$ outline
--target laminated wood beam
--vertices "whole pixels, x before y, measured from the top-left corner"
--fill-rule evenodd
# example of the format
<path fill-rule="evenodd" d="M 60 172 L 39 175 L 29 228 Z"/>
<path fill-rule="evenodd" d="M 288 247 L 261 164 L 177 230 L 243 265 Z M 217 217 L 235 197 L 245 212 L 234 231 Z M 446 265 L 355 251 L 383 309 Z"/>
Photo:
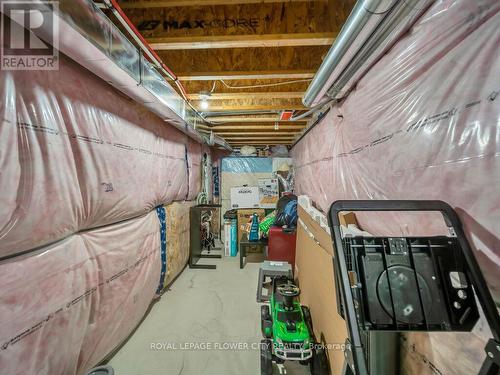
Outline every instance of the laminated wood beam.
<path fill-rule="evenodd" d="M 215 132 L 232 134 L 233 130 L 234 131 L 262 130 L 272 132 L 276 132 L 286 130 L 294 130 L 299 131 L 305 128 L 305 125 L 290 125 L 293 123 L 288 123 L 284 124 L 280 124 L 278 127 L 278 130 L 276 130 L 274 124 L 264 125 L 254 125 L 232 126 L 234 125 L 227 126 L 221 125 L 219 126 L 205 127 Z"/>
<path fill-rule="evenodd" d="M 328 0 L 119 0 L 120 6 L 124 9 L 133 9 L 156 8 L 183 7 L 194 7 L 205 6 L 224 5 L 247 4 L 276 3 L 305 2 L 325 2 Z"/>
<path fill-rule="evenodd" d="M 148 43 L 156 50 L 182 50 L 205 49 L 240 48 L 280 47 L 308 46 L 331 45 L 336 37 L 337 33 L 333 32 L 322 32 L 318 33 L 298 33 L 276 34 L 246 35 L 227 35 L 203 36 L 165 37 L 148 38 Z"/>
<path fill-rule="evenodd" d="M 236 92 L 232 93 L 231 92 L 227 93 L 212 93 L 206 100 L 217 100 L 240 99 L 297 99 L 302 98 L 305 92 Z M 188 98 L 192 100 L 198 100 L 202 99 L 202 94 L 189 94 Z"/>
<path fill-rule="evenodd" d="M 237 116 L 212 116 L 208 113 L 204 116 L 210 121 L 217 122 L 221 122 L 229 124 L 242 123 L 240 124 L 247 123 L 261 123 L 265 122 L 274 123 L 279 121 L 279 115 L 271 116 L 256 117 L 239 115 Z M 302 121 L 293 122 L 293 124 L 305 123 L 311 118 L 309 117 L 301 120 L 304 120 Z M 219 124 L 216 126 L 221 126 L 226 124 Z"/>
<path fill-rule="evenodd" d="M 228 141 L 228 143 L 234 146 L 235 145 L 274 145 L 278 144 L 291 145 L 293 142 L 293 140 L 287 141 L 278 140 L 276 141 L 247 141 L 243 142 L 237 141 L 232 142 Z"/>
<path fill-rule="evenodd" d="M 253 105 L 255 104 L 245 105 L 230 105 L 210 106 L 210 110 L 219 112 L 224 111 L 237 111 L 239 110 L 244 111 L 263 110 L 261 111 L 274 110 L 307 110 L 308 108 L 298 104 L 281 104 L 259 104 Z M 199 105 L 194 104 L 197 109 L 203 112 L 203 109 L 200 108 Z"/>
<path fill-rule="evenodd" d="M 256 139 L 258 140 L 269 139 L 293 139 L 295 136 L 295 134 L 288 135 L 284 134 L 286 135 L 267 135 L 263 136 L 255 135 L 245 135 L 231 136 L 227 136 L 223 137 L 224 139 L 229 140 L 237 140 L 244 141 Z"/>
<path fill-rule="evenodd" d="M 226 132 L 216 132 L 217 135 L 224 137 L 245 136 L 261 136 L 266 137 L 281 136 L 285 135 L 294 136 L 298 134 L 300 132 L 296 132 L 282 131 L 280 132 L 276 131 L 275 133 L 271 132 L 234 132 L 230 133 Z"/>
<path fill-rule="evenodd" d="M 233 71 L 211 72 L 192 72 L 178 73 L 177 76 L 181 81 L 220 80 L 235 80 L 258 79 L 306 79 L 313 78 L 316 70 L 304 69 L 297 69 L 295 70 L 267 71 Z"/>

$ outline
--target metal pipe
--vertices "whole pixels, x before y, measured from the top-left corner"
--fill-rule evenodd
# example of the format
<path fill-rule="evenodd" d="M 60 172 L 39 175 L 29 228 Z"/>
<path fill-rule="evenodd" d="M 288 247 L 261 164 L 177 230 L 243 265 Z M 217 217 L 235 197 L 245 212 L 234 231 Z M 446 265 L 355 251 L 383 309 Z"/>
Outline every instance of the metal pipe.
<path fill-rule="evenodd" d="M 331 98 L 340 98 L 346 95 L 356 83 L 383 54 L 421 15 L 435 0 L 395 0 L 388 2 L 390 0 L 358 0 L 339 36 L 335 41 L 306 92 L 303 98 L 303 102 L 306 106 L 310 106 L 322 96 L 326 95 Z"/>
<path fill-rule="evenodd" d="M 341 93 L 347 94 L 351 89 L 390 46 L 394 44 L 403 33 L 407 31 L 435 0 L 398 0 L 394 2 L 383 12 L 374 12 L 367 7 L 373 7 L 380 8 L 380 1 L 374 2 L 363 0 L 359 0 L 345 25 L 342 29 L 341 34 L 332 47 L 305 94 L 302 102 L 309 106 L 316 100 L 322 91 L 330 98 L 311 109 L 308 113 L 313 111 L 336 99 L 342 99 Z M 372 15 L 383 16 L 381 20 L 374 26 L 370 27 L 371 31 L 364 40 L 354 42 L 359 49 L 350 56 L 349 61 L 343 62 L 343 66 L 339 66 L 350 45 L 345 45 L 348 41 L 352 43 L 355 39 L 354 35 L 358 36 Z M 329 111 L 327 110 L 293 143 L 292 148 L 311 130 L 319 123 L 321 118 Z M 325 90 L 325 86 L 336 68 L 338 70 L 332 84 Z M 345 35 L 352 31 L 353 35 Z M 300 116 L 294 119 L 298 120 Z"/>
<path fill-rule="evenodd" d="M 313 80 L 307 89 L 302 101 L 305 106 L 311 106 L 324 86 L 326 82 L 340 62 L 340 61 L 373 14 L 366 9 L 376 9 L 382 0 L 358 0 L 342 29 L 321 65 Z"/>
<path fill-rule="evenodd" d="M 376 62 L 386 49 L 392 45 L 402 33 L 407 30 L 433 1 L 431 0 L 404 0 L 396 3 L 374 30 L 370 36 L 366 41 L 359 49 L 346 66 L 343 71 L 339 73 L 332 86 L 328 89 L 327 94 L 330 98 L 334 98 L 342 92 L 347 93 L 366 72 Z"/>

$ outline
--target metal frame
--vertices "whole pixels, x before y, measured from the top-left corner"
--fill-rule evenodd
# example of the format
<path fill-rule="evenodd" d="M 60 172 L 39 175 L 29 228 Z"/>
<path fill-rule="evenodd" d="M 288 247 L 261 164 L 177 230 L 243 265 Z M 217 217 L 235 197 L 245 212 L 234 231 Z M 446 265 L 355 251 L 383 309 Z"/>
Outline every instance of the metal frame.
<path fill-rule="evenodd" d="M 217 209 L 221 207 L 221 205 L 215 204 L 203 204 L 201 205 L 193 206 L 190 210 L 190 244 L 189 267 L 193 269 L 216 269 L 216 265 L 206 264 L 197 264 L 198 260 L 202 258 L 217 259 L 221 259 L 223 255 L 215 254 L 206 254 L 202 253 L 200 237 L 199 230 L 200 214 L 202 209 L 212 210 Z M 222 250 L 218 247 L 213 250 Z M 196 214 L 196 219 L 192 216 Z"/>
<path fill-rule="evenodd" d="M 342 240 L 340 224 L 338 214 L 343 211 L 440 211 L 451 234 L 456 237 L 463 255 L 468 265 L 468 276 L 471 281 L 493 336 L 489 341 L 485 349 L 487 355 L 479 374 L 484 375 L 491 375 L 499 373 L 500 369 L 500 316 L 483 275 L 463 230 L 459 217 L 453 208 L 445 202 L 436 200 L 423 201 L 407 200 L 341 200 L 335 202 L 331 205 L 328 217 L 330 226 L 332 230 L 332 237 L 334 252 L 333 266 L 336 276 L 335 280 L 338 301 L 343 310 L 339 311 L 346 321 L 348 330 L 348 342 L 350 346 L 350 353 L 347 353 L 344 373 L 349 374 L 365 375 L 369 374 L 362 343 L 352 295 L 350 287 Z"/>

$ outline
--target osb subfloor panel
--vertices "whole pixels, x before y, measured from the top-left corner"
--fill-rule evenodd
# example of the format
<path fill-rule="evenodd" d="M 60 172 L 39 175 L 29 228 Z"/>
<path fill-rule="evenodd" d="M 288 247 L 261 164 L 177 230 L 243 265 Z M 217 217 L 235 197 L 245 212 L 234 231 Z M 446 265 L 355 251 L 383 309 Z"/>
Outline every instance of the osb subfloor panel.
<path fill-rule="evenodd" d="M 197 375 L 244 374 L 255 375 L 260 373 L 260 354 L 258 349 L 252 349 L 261 340 L 260 323 L 260 306 L 256 301 L 256 290 L 259 264 L 249 262 L 243 270 L 239 269 L 239 258 L 210 259 L 199 261 L 218 265 L 216 270 L 186 269 L 163 296 L 159 302 L 154 305 L 147 317 L 127 342 L 108 363 L 114 367 L 116 375 L 143 375 L 170 374 Z M 296 363 L 288 363 L 281 369 L 275 366 L 274 374 L 284 373 L 291 375 L 309 374 L 309 368 Z M 225 349 L 224 345 L 241 343 L 242 349 Z M 201 345 L 211 345 L 212 349 L 203 349 Z"/>

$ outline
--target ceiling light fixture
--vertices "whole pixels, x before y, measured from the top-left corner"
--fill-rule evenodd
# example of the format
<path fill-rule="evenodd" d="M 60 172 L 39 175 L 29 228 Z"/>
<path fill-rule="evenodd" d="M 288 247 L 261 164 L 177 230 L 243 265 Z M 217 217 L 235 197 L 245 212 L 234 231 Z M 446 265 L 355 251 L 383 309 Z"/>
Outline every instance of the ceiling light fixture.
<path fill-rule="evenodd" d="M 208 100 L 211 95 L 211 93 L 206 91 L 202 91 L 199 95 L 201 100 L 200 106 L 202 110 L 206 110 L 210 107 L 209 106 Z"/>

